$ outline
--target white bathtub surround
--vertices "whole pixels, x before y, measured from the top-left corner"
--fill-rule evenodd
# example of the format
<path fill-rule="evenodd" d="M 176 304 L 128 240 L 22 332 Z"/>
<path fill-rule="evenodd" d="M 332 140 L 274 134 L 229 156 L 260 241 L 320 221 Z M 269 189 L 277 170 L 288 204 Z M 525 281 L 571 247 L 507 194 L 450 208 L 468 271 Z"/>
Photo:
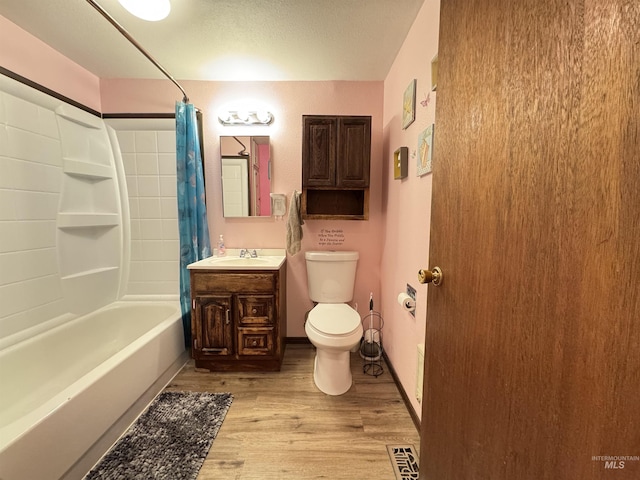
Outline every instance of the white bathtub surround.
<path fill-rule="evenodd" d="M 177 290 L 177 260 L 174 277 L 175 291 L 134 289 L 136 294 L 165 293 L 136 299 L 123 296 L 128 291 L 131 263 L 132 237 L 156 229 L 178 232 L 176 218 L 141 218 L 154 215 L 154 191 L 153 165 L 143 159 L 136 167 L 135 187 L 148 201 L 130 206 L 124 164 L 115 131 L 97 117 L 0 74 L 0 386 L 0 476 L 3 480 L 81 478 L 182 366 L 187 359 Z M 130 209 L 135 211 L 137 223 L 132 234 Z M 170 211 L 169 203 L 158 198 L 161 210 Z M 158 143 L 170 143 L 167 133 Z M 166 252 L 170 246 L 162 245 L 159 250 Z M 148 228 L 140 225 L 148 219 Z"/>
<path fill-rule="evenodd" d="M 102 119 L 66 104 L 60 104 L 55 109 L 62 150 L 62 185 L 57 217 L 57 246 L 62 292 L 70 312 L 77 314 L 84 314 L 117 300 L 123 293 L 125 282 L 122 276 L 127 274 L 122 267 L 129 264 L 125 260 L 124 238 L 129 229 L 128 218 L 124 218 L 123 213 L 129 211 L 126 197 L 121 197 L 119 181 L 123 180 L 117 169 L 114 152 L 119 152 L 113 131 L 106 129 Z"/>
<path fill-rule="evenodd" d="M 0 163 L 0 190 L 4 206 L 0 226 L 0 337 L 6 337 L 64 315 L 81 315 L 95 310 L 116 300 L 123 295 L 129 268 L 129 212 L 123 168 L 115 135 L 99 118 L 0 74 Z"/>
<path fill-rule="evenodd" d="M 176 140 L 174 119 L 108 119 L 104 121 L 115 130 L 122 157 L 126 179 L 131 221 L 131 267 L 125 294 L 133 295 L 164 294 L 175 295 L 179 290 L 179 247 L 176 190 Z"/>
<path fill-rule="evenodd" d="M 37 479 L 41 480 L 62 478 L 70 468 L 81 478 L 102 455 L 146 405 L 182 367 L 188 358 L 185 352 L 179 301 L 119 301 L 88 315 L 68 322 L 0 352 L 0 383 L 4 387 L 0 399 L 0 478 L 6 480 Z"/>

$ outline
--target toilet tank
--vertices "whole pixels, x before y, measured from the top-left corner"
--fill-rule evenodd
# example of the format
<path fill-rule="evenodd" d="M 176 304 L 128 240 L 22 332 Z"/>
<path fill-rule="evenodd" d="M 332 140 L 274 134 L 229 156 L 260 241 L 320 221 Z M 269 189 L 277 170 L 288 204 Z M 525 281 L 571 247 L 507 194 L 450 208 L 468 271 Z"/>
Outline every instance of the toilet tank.
<path fill-rule="evenodd" d="M 309 296 L 312 301 L 320 303 L 344 303 L 352 300 L 355 282 L 356 268 L 359 256 L 358 252 L 352 251 L 309 251 L 305 253 Z"/>

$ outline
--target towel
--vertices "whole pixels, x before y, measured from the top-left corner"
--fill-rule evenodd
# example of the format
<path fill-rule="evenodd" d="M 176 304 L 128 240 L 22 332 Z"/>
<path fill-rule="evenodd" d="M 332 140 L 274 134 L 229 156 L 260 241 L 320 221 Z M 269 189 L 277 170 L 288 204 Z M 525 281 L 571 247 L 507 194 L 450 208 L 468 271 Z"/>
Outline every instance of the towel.
<path fill-rule="evenodd" d="M 287 223 L 286 244 L 286 248 L 288 253 L 293 256 L 299 252 L 301 248 L 301 242 L 303 235 L 301 227 L 304 223 L 301 216 L 301 193 L 295 190 L 294 191 L 291 199 Z"/>

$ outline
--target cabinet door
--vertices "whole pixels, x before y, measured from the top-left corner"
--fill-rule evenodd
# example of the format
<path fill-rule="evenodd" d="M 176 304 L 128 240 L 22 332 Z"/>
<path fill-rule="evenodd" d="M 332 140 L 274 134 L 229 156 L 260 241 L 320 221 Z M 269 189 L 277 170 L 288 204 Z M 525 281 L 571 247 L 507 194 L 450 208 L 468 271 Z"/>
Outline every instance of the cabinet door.
<path fill-rule="evenodd" d="M 231 295 L 222 295 L 220 296 L 200 296 L 196 297 L 195 309 L 193 321 L 194 353 L 197 359 L 209 356 L 232 355 L 234 351 L 233 346 L 233 336 L 232 299 Z"/>
<path fill-rule="evenodd" d="M 303 187 L 335 186 L 336 172 L 336 146 L 338 125 L 337 117 L 313 116 L 303 116 L 303 144 L 302 153 Z"/>
<path fill-rule="evenodd" d="M 359 117 L 339 117 L 338 134 L 338 147 L 337 170 L 336 186 L 340 187 L 365 188 L 369 186 L 370 158 L 371 142 L 371 117 L 357 116 Z"/>
<path fill-rule="evenodd" d="M 237 295 L 238 311 L 238 323 L 237 336 L 238 354 L 243 355 L 275 355 L 277 329 L 276 326 L 275 295 Z"/>

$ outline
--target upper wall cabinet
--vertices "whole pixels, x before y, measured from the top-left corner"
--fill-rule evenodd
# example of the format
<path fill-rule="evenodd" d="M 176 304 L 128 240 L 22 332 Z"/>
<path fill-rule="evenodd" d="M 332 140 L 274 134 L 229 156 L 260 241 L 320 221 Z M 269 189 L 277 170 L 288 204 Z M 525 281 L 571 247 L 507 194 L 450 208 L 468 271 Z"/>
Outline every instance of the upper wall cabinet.
<path fill-rule="evenodd" d="M 308 115 L 303 117 L 303 143 L 302 152 L 303 190 L 302 213 L 304 218 L 368 219 L 368 208 L 371 138 L 371 116 L 340 116 Z"/>

